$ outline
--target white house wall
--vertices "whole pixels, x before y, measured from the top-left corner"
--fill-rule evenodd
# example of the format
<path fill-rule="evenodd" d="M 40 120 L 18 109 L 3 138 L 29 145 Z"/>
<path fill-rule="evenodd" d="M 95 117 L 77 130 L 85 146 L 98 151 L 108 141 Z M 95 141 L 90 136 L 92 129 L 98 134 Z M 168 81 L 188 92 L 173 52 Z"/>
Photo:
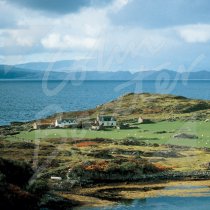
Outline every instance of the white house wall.
<path fill-rule="evenodd" d="M 116 121 L 101 121 L 100 120 L 99 125 L 108 126 L 116 126 Z"/>
<path fill-rule="evenodd" d="M 68 122 L 63 123 L 59 123 L 56 121 L 55 125 L 57 126 L 55 127 L 60 127 L 71 126 L 76 125 L 76 123 Z"/>

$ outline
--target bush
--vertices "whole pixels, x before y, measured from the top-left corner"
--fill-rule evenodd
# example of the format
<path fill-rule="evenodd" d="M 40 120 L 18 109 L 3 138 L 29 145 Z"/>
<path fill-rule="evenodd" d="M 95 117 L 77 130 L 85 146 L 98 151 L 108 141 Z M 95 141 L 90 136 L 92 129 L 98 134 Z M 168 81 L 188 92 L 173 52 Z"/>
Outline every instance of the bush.
<path fill-rule="evenodd" d="M 4 174 L 0 173 L 0 194 L 2 194 L 7 184 L 6 182 L 6 178 Z"/>
<path fill-rule="evenodd" d="M 31 184 L 28 185 L 27 189 L 30 193 L 35 194 L 41 196 L 50 190 L 49 189 L 49 188 L 46 182 L 46 181 L 39 179 L 41 180 L 36 180 Z"/>
<path fill-rule="evenodd" d="M 5 210 L 7 209 L 12 210 L 20 209 L 23 210 L 29 210 L 27 209 L 33 210 L 38 209 L 38 201 L 35 196 L 34 196 L 15 185 L 7 185 L 3 188 L 3 192 L 1 192 L 0 199 L 1 200 L 0 205 L 0 209 Z"/>
<path fill-rule="evenodd" d="M 16 161 L 3 159 L 4 158 L 0 158 L 0 172 L 6 176 L 6 181 L 9 183 L 15 184 L 19 186 L 25 186 L 28 182 L 28 181 L 33 174 L 33 170 L 32 169 L 27 163 L 23 162 Z"/>
<path fill-rule="evenodd" d="M 0 158 L 0 209 L 11 209 L 11 210 L 15 209 L 28 210 L 28 209 L 35 210 L 39 209 L 38 204 L 42 195 L 46 193 L 49 189 L 45 181 L 41 180 L 37 180 L 31 184 L 32 185 L 27 186 L 29 180 L 33 174 L 31 167 L 27 164 L 23 162 L 8 160 Z"/>
<path fill-rule="evenodd" d="M 74 145 L 74 146 L 81 147 L 85 147 L 98 145 L 98 143 L 91 141 L 85 141 L 87 142 L 82 142 L 75 144 Z"/>
<path fill-rule="evenodd" d="M 135 171 L 138 167 L 138 165 L 134 162 L 128 161 L 126 162 L 125 162 L 120 165 L 120 169 L 123 171 L 131 171 L 135 172 Z"/>
<path fill-rule="evenodd" d="M 188 113 L 197 111 L 209 109 L 210 107 L 210 105 L 208 103 L 204 102 L 199 102 L 199 103 L 191 105 L 191 106 L 186 107 L 183 111 L 183 113 Z"/>
<path fill-rule="evenodd" d="M 64 198 L 57 195 L 46 194 L 45 197 L 44 195 L 40 204 L 40 209 L 45 209 L 62 210 L 71 210 L 72 208 L 73 207 L 78 205 L 80 203 Z"/>

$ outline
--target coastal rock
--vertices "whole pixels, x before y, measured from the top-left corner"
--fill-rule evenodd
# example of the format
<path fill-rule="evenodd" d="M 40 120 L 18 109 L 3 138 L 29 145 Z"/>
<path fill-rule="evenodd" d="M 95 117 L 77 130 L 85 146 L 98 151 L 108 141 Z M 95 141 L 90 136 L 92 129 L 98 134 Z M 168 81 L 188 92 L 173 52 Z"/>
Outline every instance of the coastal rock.
<path fill-rule="evenodd" d="M 171 158 L 175 158 L 182 157 L 184 156 L 176 152 L 171 150 L 172 151 L 161 151 L 149 152 L 145 152 L 144 151 L 143 156 L 148 157 L 158 157 Z"/>
<path fill-rule="evenodd" d="M 193 134 L 181 133 L 180 134 L 176 134 L 172 137 L 175 138 L 180 138 L 183 139 L 181 138 L 190 139 L 198 139 L 198 136 Z"/>

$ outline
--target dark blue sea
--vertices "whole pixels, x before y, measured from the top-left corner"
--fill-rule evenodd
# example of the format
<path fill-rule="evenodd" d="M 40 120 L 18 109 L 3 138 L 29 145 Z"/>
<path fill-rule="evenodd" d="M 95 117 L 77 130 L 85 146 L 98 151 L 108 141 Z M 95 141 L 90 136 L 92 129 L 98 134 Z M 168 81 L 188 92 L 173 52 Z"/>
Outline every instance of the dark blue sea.
<path fill-rule="evenodd" d="M 112 100 L 125 93 L 132 92 L 166 93 L 185 96 L 190 98 L 203 99 L 210 99 L 210 81 L 206 80 L 189 81 L 185 80 L 179 81 L 115 81 L 42 81 L 2 80 L 0 83 L 0 125 L 8 124 L 12 121 L 27 121 L 51 115 L 56 112 L 63 112 L 68 111 L 83 110 L 96 107 L 96 106 Z"/>

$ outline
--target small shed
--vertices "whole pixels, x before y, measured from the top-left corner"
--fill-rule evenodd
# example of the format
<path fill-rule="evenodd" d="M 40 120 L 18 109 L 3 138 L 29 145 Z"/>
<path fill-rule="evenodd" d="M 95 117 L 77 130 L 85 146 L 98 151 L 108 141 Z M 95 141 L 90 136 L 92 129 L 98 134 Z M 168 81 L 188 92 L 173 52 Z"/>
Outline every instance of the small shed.
<path fill-rule="evenodd" d="M 140 116 L 138 119 L 138 123 L 140 123 L 140 124 L 144 122 L 144 119 Z"/>
<path fill-rule="evenodd" d="M 33 129 L 37 130 L 38 129 L 54 128 L 55 126 L 53 122 L 52 121 L 44 120 L 39 120 L 41 121 L 37 121 L 33 123 Z"/>

